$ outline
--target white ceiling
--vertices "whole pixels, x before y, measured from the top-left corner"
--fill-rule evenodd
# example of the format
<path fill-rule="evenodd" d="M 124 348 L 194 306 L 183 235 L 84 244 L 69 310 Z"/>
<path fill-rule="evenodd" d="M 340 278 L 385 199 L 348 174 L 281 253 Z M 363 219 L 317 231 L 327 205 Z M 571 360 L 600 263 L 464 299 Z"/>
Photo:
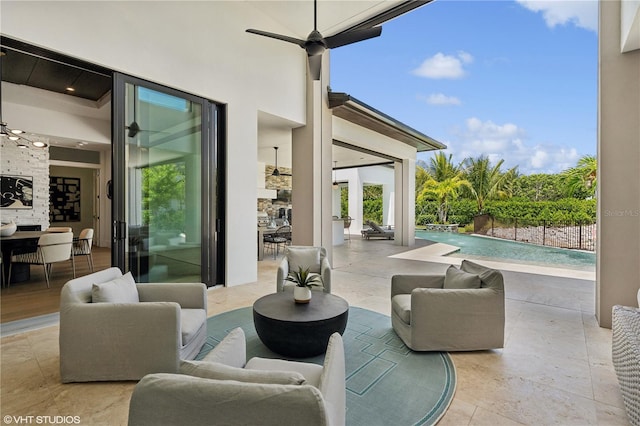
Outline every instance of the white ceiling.
<path fill-rule="evenodd" d="M 317 0 L 317 6 L 318 20 L 317 18 L 318 29 L 324 37 L 333 35 L 395 6 L 404 2 L 395 0 L 356 0 L 348 1 L 326 0 Z M 290 36 L 305 39 L 313 28 L 313 1 L 305 0 L 274 1 L 268 0 L 244 0 L 250 5 L 269 17 L 284 27 L 290 29 Z M 278 32 L 277 28 L 262 27 L 257 29 L 274 32 Z"/>

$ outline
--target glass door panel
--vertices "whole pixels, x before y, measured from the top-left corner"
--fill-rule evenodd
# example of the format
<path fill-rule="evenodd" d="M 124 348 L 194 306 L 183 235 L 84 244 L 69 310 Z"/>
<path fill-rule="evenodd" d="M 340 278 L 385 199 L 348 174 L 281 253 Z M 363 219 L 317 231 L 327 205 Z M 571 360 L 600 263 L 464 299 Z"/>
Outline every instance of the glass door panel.
<path fill-rule="evenodd" d="M 126 82 L 124 94 L 124 121 L 125 125 L 124 152 L 124 217 L 126 224 L 120 232 L 126 232 L 124 251 L 125 270 L 132 271 L 136 282 L 203 282 L 202 271 L 202 244 L 203 240 L 201 192 L 202 174 L 202 128 L 203 108 L 201 103 L 136 84 Z"/>

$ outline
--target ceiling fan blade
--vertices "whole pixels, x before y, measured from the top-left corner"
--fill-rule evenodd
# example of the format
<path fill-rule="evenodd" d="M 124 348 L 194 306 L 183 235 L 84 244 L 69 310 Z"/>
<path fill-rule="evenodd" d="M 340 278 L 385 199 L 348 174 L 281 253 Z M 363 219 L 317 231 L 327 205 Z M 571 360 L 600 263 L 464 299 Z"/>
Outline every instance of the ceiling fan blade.
<path fill-rule="evenodd" d="M 325 42 L 328 48 L 335 48 L 358 42 L 377 37 L 381 35 L 382 27 L 377 27 L 354 30 L 341 33 L 325 38 Z"/>
<path fill-rule="evenodd" d="M 305 48 L 305 40 L 298 39 L 296 38 L 269 32 L 259 30 L 251 29 L 247 29 L 246 32 L 263 36 L 291 43 L 296 44 L 302 48 Z"/>
<path fill-rule="evenodd" d="M 322 65 L 322 57 L 321 55 L 318 55 L 314 56 L 308 56 L 309 67 L 311 75 L 313 80 L 320 80 L 320 77 Z"/>

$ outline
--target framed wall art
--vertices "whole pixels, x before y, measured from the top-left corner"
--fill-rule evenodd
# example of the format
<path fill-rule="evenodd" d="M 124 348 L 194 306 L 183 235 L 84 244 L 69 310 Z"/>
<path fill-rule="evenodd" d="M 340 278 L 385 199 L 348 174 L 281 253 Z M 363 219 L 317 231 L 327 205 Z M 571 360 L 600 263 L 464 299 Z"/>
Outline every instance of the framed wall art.
<path fill-rule="evenodd" d="M 5 209 L 33 209 L 33 176 L 24 176 L 2 175 L 0 177 L 0 185 L 1 201 L 0 208 Z"/>
<path fill-rule="evenodd" d="M 69 222 L 80 221 L 80 215 L 81 211 L 80 206 L 80 178 L 50 176 L 50 185 L 49 189 L 50 197 L 50 222 Z"/>

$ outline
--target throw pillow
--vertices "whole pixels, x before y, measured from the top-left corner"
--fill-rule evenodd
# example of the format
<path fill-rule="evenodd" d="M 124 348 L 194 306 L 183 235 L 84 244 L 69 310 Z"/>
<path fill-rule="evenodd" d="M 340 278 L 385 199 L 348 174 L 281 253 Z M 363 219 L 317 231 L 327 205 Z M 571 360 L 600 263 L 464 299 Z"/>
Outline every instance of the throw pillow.
<path fill-rule="evenodd" d="M 289 265 L 289 272 L 298 271 L 301 266 L 302 270 L 309 268 L 309 272 L 320 273 L 320 249 L 315 247 L 290 247 L 287 253 L 287 257 Z"/>
<path fill-rule="evenodd" d="M 92 303 L 139 303 L 139 298 L 138 291 L 134 280 L 130 271 L 128 273 L 111 281 L 96 284 L 94 283 L 92 287 Z"/>
<path fill-rule="evenodd" d="M 478 289 L 481 285 L 481 281 L 479 276 L 475 274 L 471 274 L 464 271 L 458 269 L 451 265 L 447 270 L 445 276 L 443 288 L 446 289 Z"/>
<path fill-rule="evenodd" d="M 300 373 L 292 371 L 275 371 L 255 370 L 232 367 L 217 362 L 195 361 L 181 361 L 179 372 L 186 375 L 219 380 L 232 380 L 250 383 L 275 384 L 292 385 L 301 385 L 306 383 L 305 379 Z"/>
<path fill-rule="evenodd" d="M 482 265 L 464 259 L 462 262 L 460 269 L 468 273 L 477 274 L 480 278 L 482 288 L 491 288 L 502 292 L 504 288 L 504 283 L 502 273 L 495 269 L 488 268 Z"/>
<path fill-rule="evenodd" d="M 228 366 L 240 368 L 244 367 L 246 358 L 246 340 L 244 332 L 242 328 L 238 327 L 229 332 L 202 360 L 208 362 L 217 362 Z"/>

